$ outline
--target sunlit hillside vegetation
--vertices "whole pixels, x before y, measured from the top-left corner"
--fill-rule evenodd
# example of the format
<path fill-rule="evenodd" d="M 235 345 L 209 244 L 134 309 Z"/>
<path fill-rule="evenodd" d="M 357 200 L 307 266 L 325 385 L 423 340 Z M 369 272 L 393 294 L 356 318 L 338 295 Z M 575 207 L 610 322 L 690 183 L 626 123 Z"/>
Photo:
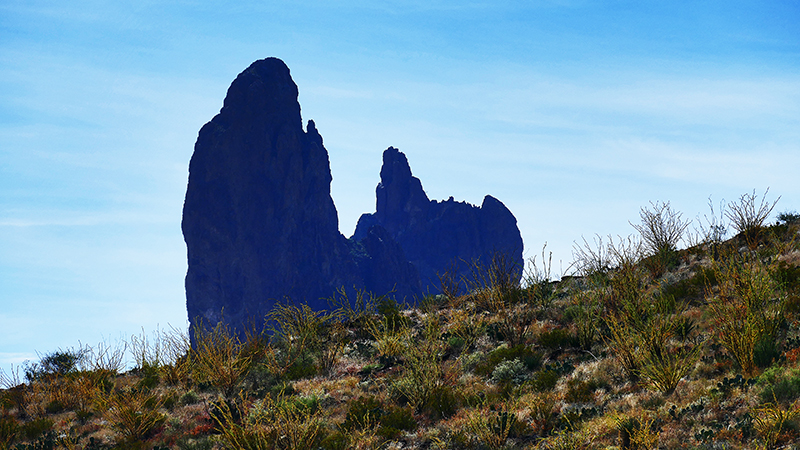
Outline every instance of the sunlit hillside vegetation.
<path fill-rule="evenodd" d="M 332 449 L 717 449 L 796 448 L 800 438 L 800 267 L 800 215 L 786 212 L 770 225 L 766 221 L 776 203 L 750 193 L 691 224 L 664 202 L 643 207 L 632 238 L 587 238 L 574 245 L 575 274 L 552 283 L 547 254 L 531 261 L 520 285 L 502 254 L 486 265 L 474 264 L 471 276 L 462 280 L 441 273 L 442 295 L 425 298 L 413 309 L 382 298 L 335 296 L 328 312 L 314 311 L 302 304 L 281 305 L 266 318 L 267 332 L 234 337 L 223 324 L 195 335 L 195 347 L 180 329 L 133 337 L 127 342 L 54 351 L 33 364 L 0 372 L 0 449 Z M 133 370 L 126 369 L 126 355 L 133 355 Z"/>

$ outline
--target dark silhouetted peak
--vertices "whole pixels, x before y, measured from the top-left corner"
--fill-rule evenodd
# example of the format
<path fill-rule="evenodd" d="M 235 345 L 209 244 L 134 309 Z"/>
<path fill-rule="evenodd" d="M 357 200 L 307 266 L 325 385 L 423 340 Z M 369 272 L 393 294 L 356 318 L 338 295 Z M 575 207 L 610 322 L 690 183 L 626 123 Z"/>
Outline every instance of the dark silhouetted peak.
<path fill-rule="evenodd" d="M 385 223 L 387 230 L 394 234 L 400 230 L 394 226 L 398 224 L 413 221 L 426 215 L 431 203 L 424 191 L 420 180 L 413 176 L 405 154 L 390 146 L 383 154 L 383 164 L 380 172 L 381 180 L 376 189 L 376 214 L 381 222 Z"/>
<path fill-rule="evenodd" d="M 429 200 L 403 153 L 391 147 L 384 152 L 381 180 L 376 190 L 376 213 L 363 215 L 351 240 L 339 234 L 337 213 L 330 194 L 331 174 L 327 150 L 313 120 L 308 121 L 303 131 L 297 88 L 286 65 L 275 57 L 257 61 L 237 76 L 229 88 L 221 112 L 200 129 L 191 160 L 182 224 L 188 257 L 186 283 L 187 309 L 192 329 L 202 323 L 210 327 L 223 320 L 240 330 L 249 323 L 259 324 L 276 303 L 289 300 L 308 303 L 313 309 L 327 308 L 327 299 L 340 289 L 360 289 L 379 296 L 388 294 L 399 300 L 413 301 L 425 293 L 438 291 L 437 275 L 453 262 L 486 259 L 495 251 L 507 252 L 521 266 L 522 242 L 513 216 L 500 201 L 487 195 L 481 208 L 451 199 L 441 203 Z"/>
<path fill-rule="evenodd" d="M 191 160 L 182 226 L 188 254 L 188 270 L 186 278 L 187 308 L 192 327 L 200 321 L 212 326 L 223 318 L 238 328 L 251 321 L 259 323 L 276 302 L 289 298 L 319 309 L 327 307 L 327 300 L 341 287 L 366 289 L 360 267 L 351 253 L 351 244 L 338 232 L 338 217 L 330 193 L 331 175 L 328 154 L 314 122 L 309 120 L 305 132 L 302 127 L 297 89 L 285 64 L 277 58 L 258 60 L 236 77 L 229 89 L 221 112 L 201 128 Z M 401 260 L 407 265 L 404 257 L 393 253 L 400 247 L 388 245 L 370 245 L 376 253 L 373 258 L 384 263 Z M 418 276 L 412 279 L 404 284 L 411 286 L 419 282 Z M 401 273 L 409 273 L 401 263 Z"/>
<path fill-rule="evenodd" d="M 496 254 L 501 254 L 517 268 L 517 278 L 521 274 L 523 266 L 522 252 L 523 248 L 522 238 L 513 215 L 499 200 L 487 195 L 481 207 L 455 201 L 453 197 L 441 202 L 429 200 L 422 187 L 420 180 L 413 176 L 406 156 L 392 146 L 384 151 L 380 182 L 376 190 L 377 202 L 375 213 L 361 215 L 353 239 L 364 239 L 372 227 L 381 226 L 397 241 L 408 259 L 419 270 L 424 293 L 439 293 L 439 275 L 455 266 L 461 267 L 455 278 L 468 274 L 470 264 L 478 262 L 484 264 Z"/>
<path fill-rule="evenodd" d="M 252 120 L 241 120 L 248 118 L 262 120 L 266 120 L 273 124 L 280 123 L 286 123 L 292 126 L 300 126 L 300 107 L 297 101 L 298 95 L 298 89 L 291 77 L 289 69 L 284 62 L 276 58 L 268 58 L 254 62 L 244 71 L 238 75 L 229 88 L 221 110 L 217 120 L 223 124 L 240 123 L 247 123 Z"/>

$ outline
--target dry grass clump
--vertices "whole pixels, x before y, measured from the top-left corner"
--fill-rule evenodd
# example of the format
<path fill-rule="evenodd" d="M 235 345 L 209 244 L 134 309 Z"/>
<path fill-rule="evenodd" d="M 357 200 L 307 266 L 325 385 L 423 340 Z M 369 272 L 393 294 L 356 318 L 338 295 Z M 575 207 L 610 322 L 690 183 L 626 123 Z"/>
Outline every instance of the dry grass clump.
<path fill-rule="evenodd" d="M 61 350 L 43 356 L 39 362 L 0 373 L 0 449 L 328 449 L 636 449 L 787 448 L 800 440 L 800 249 L 795 241 L 799 224 L 793 219 L 767 228 L 761 216 L 775 205 L 746 196 L 728 209 L 754 218 L 758 232 L 732 225 L 741 235 L 726 242 L 721 240 L 724 214 L 710 222 L 718 233 L 686 250 L 677 247 L 688 223 L 667 204 L 656 203 L 641 212 L 640 238 L 595 239 L 576 248 L 575 275 L 553 283 L 545 250 L 522 277 L 502 254 L 474 266 L 467 279 L 453 279 L 454 270 L 442 276 L 443 295 L 425 299 L 417 309 L 359 292 L 351 299 L 344 290 L 331 300 L 332 311 L 315 311 L 302 304 L 283 303 L 243 336 L 232 333 L 225 323 L 199 328 L 192 339 L 178 329 L 161 330 L 117 344 Z"/>

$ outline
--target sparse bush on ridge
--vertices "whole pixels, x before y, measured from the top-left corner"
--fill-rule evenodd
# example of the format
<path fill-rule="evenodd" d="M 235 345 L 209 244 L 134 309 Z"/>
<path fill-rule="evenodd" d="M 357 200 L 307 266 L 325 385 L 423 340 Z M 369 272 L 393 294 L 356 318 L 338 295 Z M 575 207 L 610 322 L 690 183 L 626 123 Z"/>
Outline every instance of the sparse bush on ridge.
<path fill-rule="evenodd" d="M 197 327 L 193 348 L 186 333 L 173 329 L 138 335 L 118 344 L 62 350 L 44 356 L 40 362 L 0 373 L 0 450 L 37 448 L 138 449 L 308 449 L 413 448 L 482 449 L 719 448 L 788 448 L 800 440 L 800 256 L 796 239 L 800 225 L 787 213 L 769 228 L 763 222 L 754 242 L 742 229 L 738 238 L 725 242 L 722 233 L 700 235 L 694 248 L 679 250 L 675 238 L 668 248 L 679 265 L 653 266 L 656 248 L 642 232 L 642 238 L 598 238 L 575 249 L 577 276 L 553 283 L 545 246 L 523 277 L 498 254 L 492 261 L 474 265 L 468 279 L 455 280 L 448 292 L 415 309 L 362 292 L 341 290 L 330 302 L 331 311 L 315 311 L 300 303 L 282 303 L 263 319 L 268 331 L 235 334 L 222 323 L 212 328 Z M 649 220 L 684 232 L 688 224 L 666 204 L 656 203 L 642 210 L 642 228 Z M 723 226 L 721 217 L 707 222 L 708 227 Z M 132 355 L 132 367 L 126 367 L 123 354 Z M 753 212 L 761 211 L 753 195 Z"/>
<path fill-rule="evenodd" d="M 782 223 L 787 224 L 792 224 L 800 222 L 800 215 L 795 211 L 785 211 L 778 214 L 777 217 L 778 224 Z"/>
<path fill-rule="evenodd" d="M 734 229 L 744 237 L 746 243 L 751 249 L 755 249 L 759 245 L 762 230 L 768 217 L 780 199 L 780 196 L 772 203 L 765 200 L 770 188 L 767 188 L 757 205 L 757 197 L 755 189 L 751 194 L 743 194 L 738 201 L 729 203 L 728 208 L 725 213 Z"/>
<path fill-rule="evenodd" d="M 593 241 L 594 245 L 588 243 L 585 238 L 582 238 L 583 244 L 579 244 L 576 242 L 573 246 L 573 259 L 576 270 L 579 275 L 587 277 L 595 277 L 605 275 L 611 268 L 611 257 L 609 254 L 608 247 L 603 242 L 603 238 L 599 235 L 595 235 Z"/>
<path fill-rule="evenodd" d="M 692 220 L 684 221 L 680 212 L 672 210 L 670 203 L 651 202 L 652 209 L 646 208 L 640 210 L 641 224 L 631 224 L 640 234 L 649 257 L 647 264 L 654 276 L 659 276 L 668 268 L 677 264 L 677 253 L 678 245 Z"/>

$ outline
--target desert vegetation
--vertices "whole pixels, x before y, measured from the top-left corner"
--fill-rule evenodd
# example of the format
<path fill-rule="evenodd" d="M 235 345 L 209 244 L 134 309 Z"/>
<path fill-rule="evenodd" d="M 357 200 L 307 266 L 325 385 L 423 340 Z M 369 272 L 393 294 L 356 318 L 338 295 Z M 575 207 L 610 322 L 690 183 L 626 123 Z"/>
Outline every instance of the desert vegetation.
<path fill-rule="evenodd" d="M 127 342 L 63 349 L 44 355 L 39 362 L 0 371 L 0 449 L 403 449 L 762 449 L 795 448 L 800 440 L 800 255 L 800 215 L 782 212 L 774 224 L 765 223 L 776 202 L 759 201 L 754 192 L 724 206 L 694 227 L 667 203 L 654 202 L 641 210 L 636 236 L 583 238 L 574 248 L 574 274 L 552 282 L 551 262 L 546 252 L 531 260 L 520 284 L 504 255 L 474 265 L 467 280 L 441 274 L 442 295 L 423 298 L 414 308 L 361 293 L 350 299 L 344 290 L 331 299 L 329 311 L 315 311 L 302 304 L 282 304 L 264 319 L 268 330 L 235 335 L 223 324 L 201 328 L 192 345 L 183 330 L 169 329 L 132 337 Z"/>

